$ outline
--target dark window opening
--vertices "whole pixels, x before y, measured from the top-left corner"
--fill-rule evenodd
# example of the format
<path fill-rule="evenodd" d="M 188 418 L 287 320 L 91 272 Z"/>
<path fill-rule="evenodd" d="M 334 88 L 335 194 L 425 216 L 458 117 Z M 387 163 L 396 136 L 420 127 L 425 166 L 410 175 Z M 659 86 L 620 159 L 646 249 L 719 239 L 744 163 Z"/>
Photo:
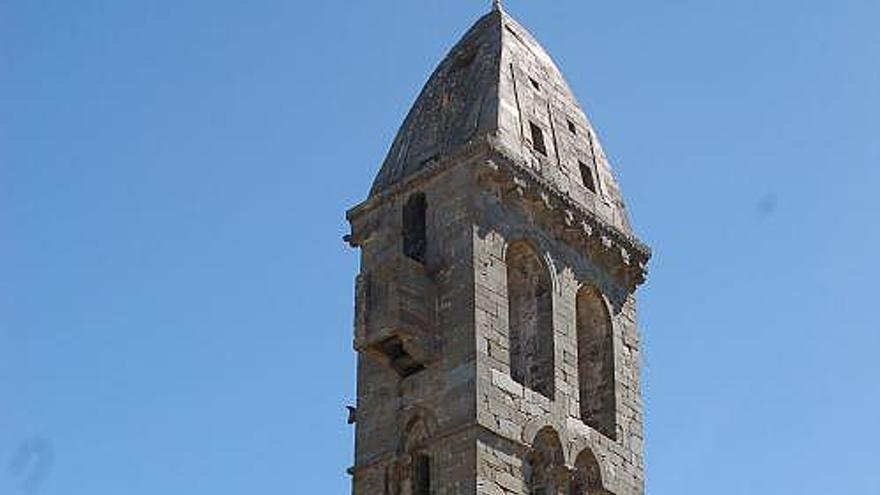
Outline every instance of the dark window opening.
<path fill-rule="evenodd" d="M 414 467 L 413 480 L 414 495 L 430 495 L 431 480 L 430 479 L 430 457 L 425 454 L 417 454 L 414 459 L 413 466 Z"/>
<path fill-rule="evenodd" d="M 595 182 L 592 169 L 587 165 L 582 162 L 579 162 L 579 166 L 583 184 L 587 189 L 596 194 Z"/>
<path fill-rule="evenodd" d="M 532 141 L 534 149 L 543 155 L 547 157 L 547 151 L 546 146 L 544 140 L 543 130 L 537 125 L 530 121 L 530 126 Z"/>
<path fill-rule="evenodd" d="M 616 406 L 614 349 L 613 328 L 609 312 L 599 292 L 595 289 L 585 286 L 577 293 L 576 304 L 577 355 L 578 367 L 579 396 L 581 418 L 584 423 L 609 438 L 616 439 Z"/>
<path fill-rule="evenodd" d="M 403 240 L 404 244 L 403 249 L 406 256 L 421 263 L 425 263 L 425 258 L 427 245 L 426 234 L 426 218 L 427 204 L 425 195 L 422 193 L 415 193 L 408 199 L 403 211 Z"/>
<path fill-rule="evenodd" d="M 569 131 L 573 134 L 577 134 L 577 129 L 575 123 L 570 120 L 567 121 Z"/>
<path fill-rule="evenodd" d="M 415 374 L 425 369 L 424 365 L 416 361 L 405 349 L 402 341 L 397 337 L 392 337 L 378 344 L 377 349 L 388 358 L 391 366 L 401 377 L 407 377 Z"/>
<path fill-rule="evenodd" d="M 555 370 L 552 292 L 552 283 L 548 271 L 536 253 L 527 243 L 521 241 L 510 245 L 506 256 L 510 367 L 512 380 L 552 400 L 555 395 L 554 374 Z"/>
<path fill-rule="evenodd" d="M 604 493 L 609 493 L 604 490 L 601 475 L 601 470 L 595 456 L 588 447 L 578 455 L 575 462 L 575 468 L 572 474 L 571 492 L 569 493 L 590 495 Z"/>
<path fill-rule="evenodd" d="M 540 84 L 534 79 L 530 77 L 529 79 L 531 84 L 534 88 L 535 90 L 540 91 L 541 89 Z"/>
<path fill-rule="evenodd" d="M 559 469 L 565 465 L 565 458 L 561 442 L 558 433 L 551 427 L 544 427 L 538 433 L 533 441 L 533 448 L 526 458 L 527 467 L 526 472 L 526 479 L 529 495 L 550 495 L 561 494 L 584 495 L 583 492 L 575 492 L 569 491 L 570 487 L 568 469 Z"/>

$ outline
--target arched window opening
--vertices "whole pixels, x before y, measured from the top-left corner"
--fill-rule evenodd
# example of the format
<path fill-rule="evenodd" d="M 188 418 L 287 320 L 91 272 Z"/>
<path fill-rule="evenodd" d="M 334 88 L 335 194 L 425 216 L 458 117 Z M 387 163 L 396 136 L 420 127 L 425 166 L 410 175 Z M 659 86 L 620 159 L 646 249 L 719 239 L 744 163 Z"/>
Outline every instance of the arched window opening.
<path fill-rule="evenodd" d="M 575 462 L 575 468 L 571 482 L 571 495 L 601 495 L 605 493 L 603 487 L 600 468 L 597 460 L 592 452 L 588 448 L 578 455 Z"/>
<path fill-rule="evenodd" d="M 404 452 L 412 453 L 425 448 L 429 438 L 430 434 L 428 427 L 420 415 L 418 415 L 408 423 L 405 433 L 404 444 L 403 446 Z"/>
<path fill-rule="evenodd" d="M 527 482 L 529 495 L 566 495 L 569 489 L 570 479 L 569 473 L 565 466 L 562 444 L 557 433 L 551 427 L 546 427 L 537 434 L 525 464 L 526 471 L 525 476 Z"/>
<path fill-rule="evenodd" d="M 584 287 L 578 292 L 576 305 L 580 410 L 582 422 L 612 439 L 616 439 L 616 415 L 614 347 L 612 325 L 607 307 L 600 293 L 592 287 Z"/>
<path fill-rule="evenodd" d="M 426 221 L 427 203 L 425 194 L 421 193 L 415 193 L 408 198 L 403 210 L 403 249 L 406 256 L 421 263 L 425 263 L 425 259 L 427 244 L 426 233 Z"/>
<path fill-rule="evenodd" d="M 412 495 L 431 495 L 432 482 L 431 469 L 432 460 L 428 450 L 429 431 L 424 421 L 416 417 L 407 427 L 403 445 L 405 462 L 403 463 L 398 494 Z"/>
<path fill-rule="evenodd" d="M 554 397 L 554 338 L 552 316 L 552 286 L 548 271 L 530 246 L 524 242 L 517 242 L 509 247 L 506 258 L 507 272 L 510 365 L 512 378 L 519 383 L 551 399 Z"/>

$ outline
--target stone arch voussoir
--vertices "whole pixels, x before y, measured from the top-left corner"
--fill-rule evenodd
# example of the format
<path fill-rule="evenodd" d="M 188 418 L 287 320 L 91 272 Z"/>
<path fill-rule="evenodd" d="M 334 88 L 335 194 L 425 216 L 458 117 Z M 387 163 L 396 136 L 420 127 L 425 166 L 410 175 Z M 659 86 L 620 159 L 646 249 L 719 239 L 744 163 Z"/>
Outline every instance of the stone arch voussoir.
<path fill-rule="evenodd" d="M 564 424 L 560 421 L 548 415 L 533 420 L 527 423 L 523 429 L 522 438 L 522 442 L 527 445 L 533 445 L 535 440 L 541 432 L 547 429 L 552 429 L 559 438 L 560 443 L 566 466 L 570 468 L 573 464 L 573 460 L 571 456 L 571 442 Z"/>
<path fill-rule="evenodd" d="M 571 446 L 572 458 L 572 467 L 576 470 L 578 467 L 578 461 L 583 456 L 588 454 L 593 457 L 599 469 L 600 478 L 603 490 L 617 494 L 617 478 L 607 459 L 598 455 L 601 450 L 599 444 L 594 439 L 587 437 L 579 437 L 573 441 Z"/>
<path fill-rule="evenodd" d="M 506 261 L 510 247 L 523 242 L 529 246 L 543 266 L 550 278 L 552 290 L 554 294 L 559 294 L 561 290 L 561 285 L 560 276 L 557 270 L 557 264 L 552 255 L 552 245 L 550 241 L 544 238 L 540 232 L 531 229 L 517 228 L 503 233 L 505 241 L 501 248 L 500 258 Z"/>

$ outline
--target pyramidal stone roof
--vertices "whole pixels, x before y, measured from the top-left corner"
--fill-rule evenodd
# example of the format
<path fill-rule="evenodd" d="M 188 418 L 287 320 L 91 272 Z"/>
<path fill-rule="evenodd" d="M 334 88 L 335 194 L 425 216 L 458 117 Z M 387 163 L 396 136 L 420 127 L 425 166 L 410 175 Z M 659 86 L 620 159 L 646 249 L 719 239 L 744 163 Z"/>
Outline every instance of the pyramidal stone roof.
<path fill-rule="evenodd" d="M 480 140 L 488 142 L 562 194 L 624 232 L 631 232 L 617 183 L 593 128 L 553 60 L 528 31 L 496 5 L 491 12 L 479 19 L 453 48 L 433 73 L 401 126 L 371 190 L 371 196 L 379 195 L 460 149 Z"/>

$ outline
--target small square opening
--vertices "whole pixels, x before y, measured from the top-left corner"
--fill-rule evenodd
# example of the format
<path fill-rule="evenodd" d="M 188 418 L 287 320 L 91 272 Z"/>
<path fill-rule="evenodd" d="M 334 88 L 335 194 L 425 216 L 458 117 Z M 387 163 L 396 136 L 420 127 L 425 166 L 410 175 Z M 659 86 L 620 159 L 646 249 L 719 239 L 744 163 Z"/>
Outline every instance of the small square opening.
<path fill-rule="evenodd" d="M 534 149 L 543 155 L 547 157 L 547 151 L 544 139 L 543 131 L 541 127 L 532 122 L 529 122 L 532 140 L 532 142 Z"/>
<path fill-rule="evenodd" d="M 582 179 L 583 185 L 589 190 L 594 193 L 596 193 L 595 181 L 593 173 L 592 168 L 582 162 L 579 162 L 579 167 Z"/>

